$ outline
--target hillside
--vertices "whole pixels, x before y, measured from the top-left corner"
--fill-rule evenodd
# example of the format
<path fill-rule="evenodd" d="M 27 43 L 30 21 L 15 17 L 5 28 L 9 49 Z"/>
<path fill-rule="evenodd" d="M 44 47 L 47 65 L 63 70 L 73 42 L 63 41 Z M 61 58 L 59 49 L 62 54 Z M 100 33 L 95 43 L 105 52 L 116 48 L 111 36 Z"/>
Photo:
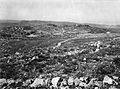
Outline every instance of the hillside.
<path fill-rule="evenodd" d="M 68 22 L 43 21 L 34 20 L 28 21 L 23 21 L 11 20 L 7 21 L 2 20 L 0 23 L 0 89 L 29 89 L 33 88 L 33 89 L 37 88 L 42 89 L 51 89 L 52 85 L 55 85 L 52 81 L 56 77 L 59 81 L 55 80 L 57 83 L 56 87 L 68 87 L 68 89 L 119 89 L 120 87 L 120 30 L 119 25 L 113 26 L 94 24 L 84 24 Z M 62 85 L 63 80 L 68 83 Z M 46 81 L 48 80 L 50 81 L 46 83 L 42 80 Z M 71 81 L 73 81 L 71 85 Z M 59 88 L 62 89 L 64 88 Z"/>

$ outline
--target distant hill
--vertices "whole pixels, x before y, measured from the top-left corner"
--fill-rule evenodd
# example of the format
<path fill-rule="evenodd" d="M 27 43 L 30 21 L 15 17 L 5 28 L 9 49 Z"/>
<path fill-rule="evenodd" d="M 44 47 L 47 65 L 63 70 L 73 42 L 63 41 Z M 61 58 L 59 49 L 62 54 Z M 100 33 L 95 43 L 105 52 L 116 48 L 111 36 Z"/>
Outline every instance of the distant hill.
<path fill-rule="evenodd" d="M 62 22 L 52 21 L 48 21 L 34 20 L 0 20 L 0 25 L 13 25 L 11 24 L 16 25 L 16 24 L 23 25 L 35 25 L 46 24 L 50 24 L 63 25 L 74 25 L 79 23 L 69 22 Z"/>
<path fill-rule="evenodd" d="M 120 25 L 112 25 L 100 24 L 82 23 L 68 22 L 64 22 L 50 21 L 35 20 L 0 20 L 0 28 L 8 26 L 16 25 L 25 26 L 35 26 L 42 25 L 46 25 L 50 24 L 50 25 L 65 26 L 71 26 L 71 28 L 74 24 L 74 26 L 77 25 L 81 26 L 85 31 L 86 29 L 86 28 L 92 31 L 92 32 L 97 31 L 97 32 L 101 32 L 101 31 L 98 30 L 102 30 L 102 32 L 104 31 L 104 32 L 108 31 L 113 32 L 120 32 Z M 107 30 L 105 31 L 103 30 Z"/>

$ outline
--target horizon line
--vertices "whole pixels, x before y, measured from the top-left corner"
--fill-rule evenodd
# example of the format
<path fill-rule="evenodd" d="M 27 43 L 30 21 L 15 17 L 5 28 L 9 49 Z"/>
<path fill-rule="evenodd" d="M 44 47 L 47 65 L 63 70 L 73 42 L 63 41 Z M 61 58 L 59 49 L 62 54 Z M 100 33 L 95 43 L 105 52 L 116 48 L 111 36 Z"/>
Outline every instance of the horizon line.
<path fill-rule="evenodd" d="M 105 25 L 120 25 L 120 24 L 114 24 L 110 23 L 112 24 L 107 23 L 93 22 L 85 22 L 71 21 L 61 21 L 63 20 L 59 21 L 52 20 L 48 20 L 34 19 L 0 19 L 0 21 L 37 21 L 50 22 L 56 22 L 60 23 L 65 22 L 63 23 L 67 22 L 65 23 L 70 23 L 83 24 L 92 24 Z"/>

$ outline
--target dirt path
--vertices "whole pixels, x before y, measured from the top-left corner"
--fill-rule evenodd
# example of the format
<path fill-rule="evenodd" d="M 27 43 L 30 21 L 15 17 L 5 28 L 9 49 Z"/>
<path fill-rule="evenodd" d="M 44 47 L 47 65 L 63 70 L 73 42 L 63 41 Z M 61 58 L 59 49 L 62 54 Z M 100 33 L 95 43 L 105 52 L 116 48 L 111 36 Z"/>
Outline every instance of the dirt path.
<path fill-rule="evenodd" d="M 110 35 L 108 36 L 109 35 L 107 34 L 102 33 L 100 34 L 96 34 L 86 33 L 88 34 L 84 34 L 78 35 L 75 37 L 64 40 L 60 42 L 58 42 L 57 46 L 54 47 L 57 48 L 59 47 L 64 43 L 71 40 L 81 38 L 96 38 L 105 37 L 120 37 L 119 34 L 120 36 L 120 34 L 113 33 L 109 34 Z"/>
<path fill-rule="evenodd" d="M 54 47 L 57 48 L 59 47 L 64 43 L 71 40 L 79 38 L 77 37 L 79 36 L 71 38 L 70 38 L 62 41 L 57 44 L 58 45 Z"/>

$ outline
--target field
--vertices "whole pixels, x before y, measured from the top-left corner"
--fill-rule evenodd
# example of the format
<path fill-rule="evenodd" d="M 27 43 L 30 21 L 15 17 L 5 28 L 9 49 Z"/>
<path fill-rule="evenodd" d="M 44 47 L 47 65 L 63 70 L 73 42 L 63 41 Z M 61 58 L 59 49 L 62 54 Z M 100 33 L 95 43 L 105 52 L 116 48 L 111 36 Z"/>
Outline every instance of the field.
<path fill-rule="evenodd" d="M 68 22 L 63 22 L 41 21 L 15 21 L 9 20 L 11 21 L 0 21 L 0 89 L 120 89 L 120 29 L 119 25 L 113 26 L 109 28 L 110 26 L 106 25 L 90 24 L 83 24 Z"/>

